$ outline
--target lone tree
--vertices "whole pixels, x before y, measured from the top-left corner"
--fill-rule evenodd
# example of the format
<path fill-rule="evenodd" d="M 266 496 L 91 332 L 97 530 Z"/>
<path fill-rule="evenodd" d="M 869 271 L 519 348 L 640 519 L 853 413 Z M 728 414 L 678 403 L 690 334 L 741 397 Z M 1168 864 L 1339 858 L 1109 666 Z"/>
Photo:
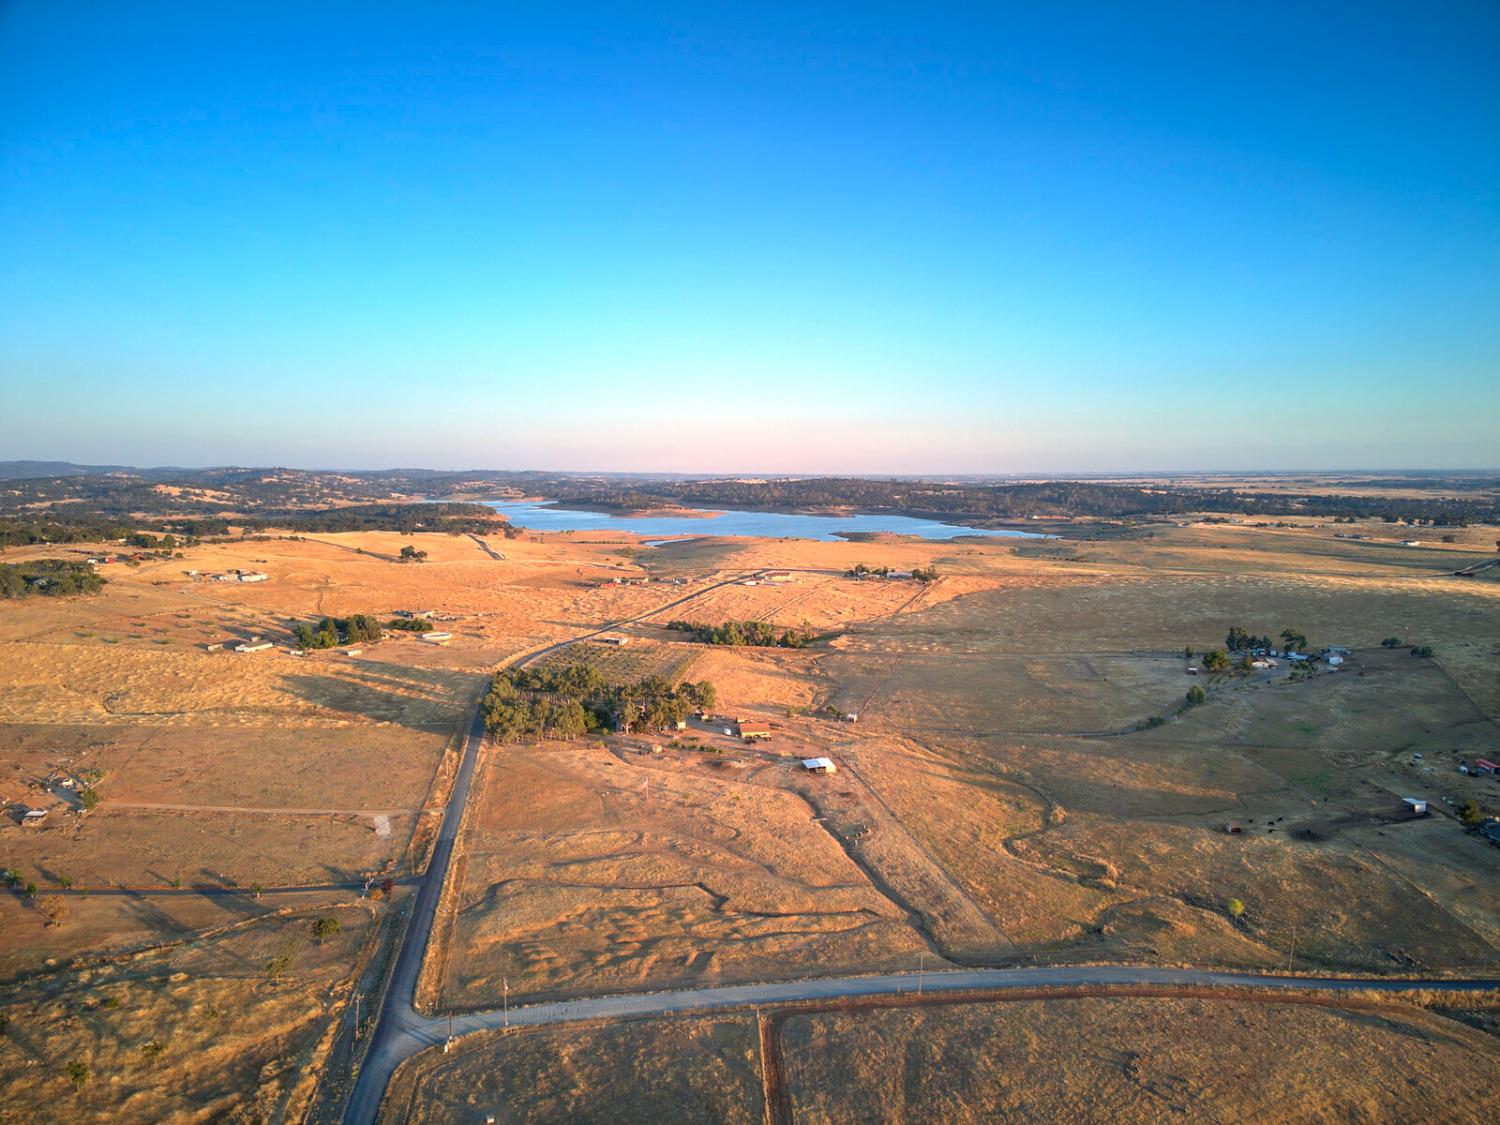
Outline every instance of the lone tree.
<path fill-rule="evenodd" d="M 1186 694 L 1185 701 L 1186 706 L 1190 708 L 1200 705 L 1206 701 L 1206 692 L 1203 687 L 1195 685 L 1189 689 Z"/>
<path fill-rule="evenodd" d="M 400 551 L 400 557 L 401 561 L 406 562 L 412 561 L 417 562 L 424 561 L 427 557 L 427 552 L 416 548 L 410 545 L 404 545 Z"/>
<path fill-rule="evenodd" d="M 1230 667 L 1230 659 L 1227 653 L 1220 648 L 1204 654 L 1203 665 L 1206 671 L 1213 672 L 1227 671 Z"/>
<path fill-rule="evenodd" d="M 1460 812 L 1460 820 L 1465 826 L 1476 827 L 1484 821 L 1484 813 L 1477 801 L 1470 799 L 1465 803 Z"/>
<path fill-rule="evenodd" d="M 76 1090 L 81 1091 L 90 1079 L 90 1070 L 86 1063 L 78 1060 L 73 1060 L 68 1063 L 65 1070 L 69 1080 L 73 1083 Z"/>
<path fill-rule="evenodd" d="M 1231 917 L 1237 920 L 1241 918 L 1245 911 L 1245 906 L 1243 902 L 1236 898 L 1232 898 L 1228 901 L 1227 908 L 1228 912 Z"/>
<path fill-rule="evenodd" d="M 327 939 L 336 935 L 341 931 L 341 924 L 337 918 L 330 916 L 322 916 L 313 921 L 311 929 L 312 937 L 316 943 L 321 944 Z"/>

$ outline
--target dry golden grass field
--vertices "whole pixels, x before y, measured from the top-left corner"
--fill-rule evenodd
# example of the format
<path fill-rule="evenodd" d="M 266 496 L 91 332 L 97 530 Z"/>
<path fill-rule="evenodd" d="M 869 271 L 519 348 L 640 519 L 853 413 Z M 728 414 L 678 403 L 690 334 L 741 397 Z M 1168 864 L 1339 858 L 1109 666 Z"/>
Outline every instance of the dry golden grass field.
<path fill-rule="evenodd" d="M 1403 1008 L 1345 1011 L 1312 1006 L 1199 999 L 1115 999 L 1094 998 L 793 1015 L 780 1028 L 789 1100 L 795 1122 L 887 1121 L 1155 1122 L 1171 1118 L 1222 1121 L 1487 1121 L 1500 1101 L 1500 1046 L 1493 1037 L 1443 1015 Z"/>
<path fill-rule="evenodd" d="M 1449 1015 L 1391 1003 L 1358 1010 L 1213 998 L 1092 997 L 850 1007 L 840 1011 L 766 1011 L 760 1015 L 781 1065 L 766 1067 L 755 1013 L 477 1034 L 447 1055 L 432 1050 L 414 1058 L 397 1074 L 381 1119 L 388 1122 L 529 1121 L 854 1122 L 1156 1122 L 1164 1119 L 1393 1122 L 1490 1120 L 1500 1095 L 1500 1046 L 1493 1035 Z"/>
<path fill-rule="evenodd" d="M 66 1065 L 82 1061 L 93 1076 L 74 1097 L 87 1113 L 277 1118 L 303 1103 L 357 970 L 392 914 L 342 885 L 420 870 L 447 795 L 458 738 L 497 663 L 608 627 L 630 638 L 623 649 L 585 641 L 546 659 L 590 662 L 607 676 L 709 679 L 718 687 L 717 717 L 680 733 L 485 747 L 418 996 L 434 1012 L 531 999 L 905 968 L 1060 961 L 1132 961 L 1330 972 L 1492 972 L 1500 960 L 1500 853 L 1456 822 L 1466 800 L 1500 815 L 1500 781 L 1458 774 L 1458 761 L 1500 756 L 1500 582 L 1450 574 L 1485 555 L 1487 527 L 1433 549 L 1339 539 L 1311 521 L 1278 527 L 1182 522 L 1135 527 L 1071 524 L 1068 539 L 832 542 L 690 538 L 652 549 L 623 533 L 529 534 L 515 540 L 357 533 L 191 546 L 182 558 L 102 568 L 110 582 L 99 596 L 0 603 L 0 866 L 18 873 L 15 893 L 0 894 L 0 1077 L 13 1099 L 69 1092 Z M 759 1116 L 755 1029 L 728 1020 L 662 1024 L 685 1065 L 642 1085 L 619 1112 Z M 513 1111 L 537 1120 L 583 1115 L 614 1067 L 656 1068 L 634 1026 L 515 1036 L 521 1073 L 542 1074 L 549 1051 L 568 1058 Z M 1233 624 L 1274 636 L 1284 627 L 1355 651 L 1339 672 L 1188 675 Z M 288 654 L 296 619 L 433 610 L 454 639 L 444 647 L 400 635 L 344 653 Z M 62 1034 L 64 1012 L 95 1012 L 113 981 L 123 1000 L 80 1026 L 104 1030 L 138 1007 L 152 1011 L 161 1064 L 182 1057 L 181 1102 L 154 1102 L 126 1031 Z M 671 618 L 808 625 L 823 639 L 797 650 L 706 647 L 664 627 Z M 937 1067 L 892 1106 L 1023 1107 L 1027 1084 L 947 1072 Z M 201 992 L 244 1010 L 242 1065 L 187 1078 Z M 1105 1072 L 1057 1047 L 1062 1087 L 1036 1090 L 1037 1104 L 1067 1115 L 1069 1090 L 1095 1090 L 1125 1118 L 1144 1113 Z M 372 918 L 268 978 L 266 949 L 317 913 Z M 413 1120 L 446 1120 L 514 1077 L 508 1068 L 464 1091 L 435 1074 L 408 1089 Z M 863 1085 L 840 1110 L 835 1075 L 798 1071 L 788 1068 L 799 1118 L 857 1119 Z M 1299 1009 L 1276 1016 L 1299 1028 L 1332 1019 L 1350 1046 L 1306 1057 L 1333 1076 L 1379 1038 L 1360 1018 Z M 962 1027 L 955 1008 L 910 1038 L 890 1012 L 890 1046 L 1012 1034 Z M 1167 1091 L 1231 1112 L 1200 1063 Z M 847 577 L 854 564 L 939 570 L 933 584 Z M 192 950 L 158 1007 L 139 992 L 157 964 Z M 786 1035 L 855 1036 L 836 1016 L 792 1019 Z M 770 723 L 772 739 L 752 747 L 722 732 L 736 716 Z M 81 815 L 60 777 L 92 778 L 100 806 Z M 260 635 L 275 645 L 262 653 L 207 651 L 206 643 Z M 213 582 L 206 576 L 235 567 L 266 572 L 265 583 Z M 818 754 L 835 759 L 837 774 L 812 776 L 797 763 Z M 1379 644 L 1389 636 L 1434 649 L 1427 660 Z M 1378 1083 L 1352 1087 L 1370 1108 L 1389 1105 Z M 49 808 L 43 828 L 21 828 L 20 807 Z M 1211 1007 L 1190 1016 L 1197 1034 L 1227 1019 Z M 1428 798 L 1428 817 L 1406 818 L 1401 797 Z M 415 540 L 430 556 L 420 565 L 394 561 Z M 744 583 L 767 569 L 790 570 L 787 581 Z M 1208 700 L 1178 714 L 1189 686 Z"/>

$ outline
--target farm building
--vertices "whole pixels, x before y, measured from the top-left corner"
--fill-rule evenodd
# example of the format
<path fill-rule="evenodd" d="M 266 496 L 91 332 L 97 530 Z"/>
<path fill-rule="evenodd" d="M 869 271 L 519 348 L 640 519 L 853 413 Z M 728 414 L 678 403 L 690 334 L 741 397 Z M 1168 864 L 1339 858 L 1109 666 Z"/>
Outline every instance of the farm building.
<path fill-rule="evenodd" d="M 452 634 L 448 632 L 435 631 L 419 634 L 419 640 L 430 644 L 447 645 L 452 638 Z"/>
<path fill-rule="evenodd" d="M 1229 821 L 1224 826 L 1224 832 L 1227 834 L 1243 834 L 1243 827 L 1238 821 Z"/>
<path fill-rule="evenodd" d="M 1415 816 L 1421 816 L 1426 815 L 1428 806 L 1427 800 L 1423 799 L 1411 797 L 1403 797 L 1402 800 L 1407 809 L 1408 815 Z"/>
<path fill-rule="evenodd" d="M 763 580 L 769 583 L 785 583 L 793 580 L 793 576 L 791 572 L 786 570 L 772 570 L 764 572 L 763 576 Z"/>
<path fill-rule="evenodd" d="M 252 653 L 270 650 L 273 646 L 271 642 L 256 639 L 239 643 L 235 646 L 234 651 L 242 653 Z"/>
<path fill-rule="evenodd" d="M 803 759 L 801 763 L 805 770 L 812 773 L 827 774 L 837 773 L 837 766 L 828 757 L 816 757 L 818 758 Z"/>
<path fill-rule="evenodd" d="M 619 647 L 623 647 L 629 644 L 630 638 L 624 635 L 616 633 L 604 634 L 596 638 L 599 643 Z"/>
<path fill-rule="evenodd" d="M 768 724 L 759 722 L 747 722 L 742 720 L 737 723 L 739 737 L 747 741 L 763 739 L 769 739 L 772 733 Z"/>
<path fill-rule="evenodd" d="M 21 822 L 23 827 L 35 828 L 40 826 L 48 815 L 48 811 L 44 809 L 30 808 L 23 813 Z"/>
<path fill-rule="evenodd" d="M 1474 761 L 1470 767 L 1470 773 L 1483 776 L 1493 776 L 1500 772 L 1500 766 L 1492 761 L 1483 758 L 1479 758 Z"/>
<path fill-rule="evenodd" d="M 269 577 L 266 573 L 260 572 L 240 572 L 238 580 L 243 583 L 251 583 L 267 581 Z"/>

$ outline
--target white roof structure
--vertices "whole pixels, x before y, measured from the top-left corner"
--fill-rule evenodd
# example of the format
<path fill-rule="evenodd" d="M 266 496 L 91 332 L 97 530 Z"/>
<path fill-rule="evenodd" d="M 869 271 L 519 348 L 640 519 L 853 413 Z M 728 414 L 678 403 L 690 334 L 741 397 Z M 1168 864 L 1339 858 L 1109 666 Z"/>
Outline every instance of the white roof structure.
<path fill-rule="evenodd" d="M 802 764 L 804 768 L 810 771 L 815 771 L 836 772 L 836 767 L 832 760 L 826 757 L 816 757 L 818 758 L 803 759 Z"/>

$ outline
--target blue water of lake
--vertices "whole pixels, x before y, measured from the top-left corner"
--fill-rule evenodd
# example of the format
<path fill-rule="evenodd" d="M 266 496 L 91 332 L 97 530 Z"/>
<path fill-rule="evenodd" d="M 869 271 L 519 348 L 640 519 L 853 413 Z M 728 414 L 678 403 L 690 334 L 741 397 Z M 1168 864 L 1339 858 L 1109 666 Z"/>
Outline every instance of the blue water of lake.
<path fill-rule="evenodd" d="M 1046 538 L 1040 534 L 1016 530 L 977 528 L 894 514 L 867 514 L 832 516 L 716 509 L 716 514 L 699 517 L 664 516 L 634 517 L 553 507 L 549 501 L 485 502 L 520 528 L 549 531 L 605 531 L 626 532 L 657 538 L 685 536 L 745 536 L 833 541 L 840 538 L 839 532 L 891 533 L 941 541 L 964 535 L 1006 538 Z"/>

